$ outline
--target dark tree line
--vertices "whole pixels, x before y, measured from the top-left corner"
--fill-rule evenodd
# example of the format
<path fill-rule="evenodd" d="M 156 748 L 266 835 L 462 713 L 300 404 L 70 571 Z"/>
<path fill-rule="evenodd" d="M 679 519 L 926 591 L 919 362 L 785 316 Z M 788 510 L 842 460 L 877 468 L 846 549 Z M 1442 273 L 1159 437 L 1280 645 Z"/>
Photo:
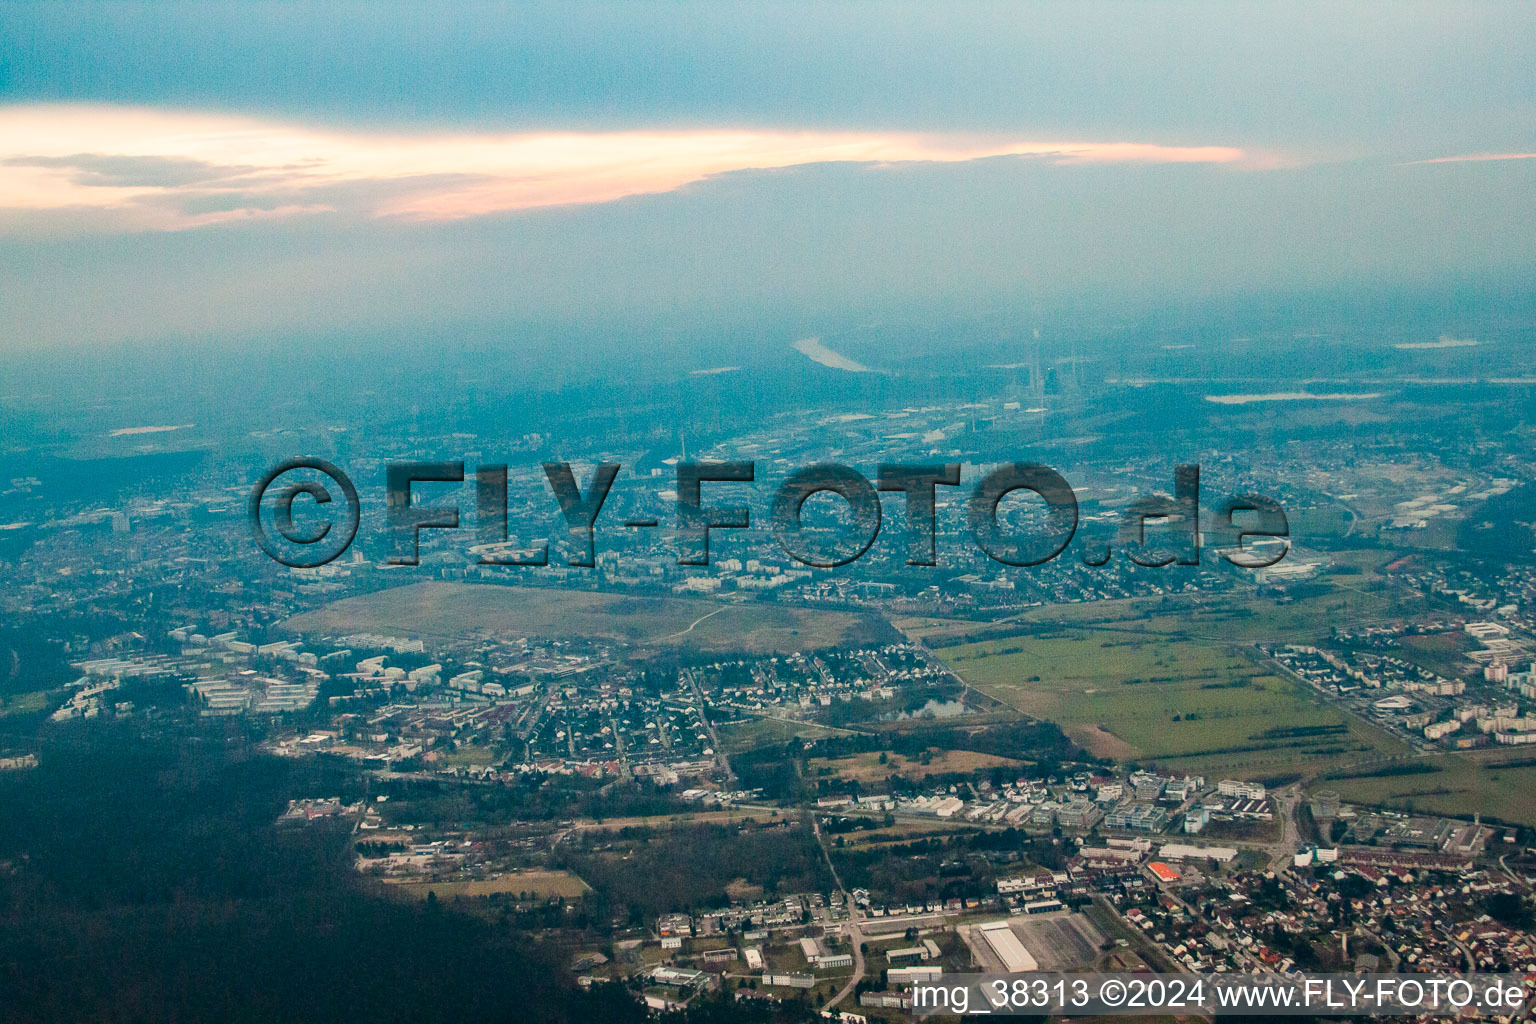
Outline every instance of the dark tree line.
<path fill-rule="evenodd" d="M 340 1021 L 639 1022 L 644 1012 L 629 992 L 581 992 L 553 954 L 507 928 L 436 905 L 408 905 L 375 897 L 352 875 L 344 823 L 278 829 L 273 823 L 290 798 L 338 794 L 349 800 L 361 795 L 362 781 L 341 766 L 277 760 L 260 754 L 239 732 L 141 739 L 120 727 L 66 729 L 43 741 L 38 768 L 0 776 L 0 1020 L 20 1022 L 336 1022 Z"/>

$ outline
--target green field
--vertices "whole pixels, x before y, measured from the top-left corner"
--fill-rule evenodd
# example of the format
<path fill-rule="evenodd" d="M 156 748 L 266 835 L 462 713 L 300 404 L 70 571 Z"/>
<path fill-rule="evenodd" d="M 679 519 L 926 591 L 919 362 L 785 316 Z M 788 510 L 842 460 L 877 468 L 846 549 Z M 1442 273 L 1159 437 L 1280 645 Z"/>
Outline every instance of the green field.
<path fill-rule="evenodd" d="M 1317 779 L 1330 773 L 1369 772 L 1413 756 L 1407 745 L 1321 699 L 1265 662 L 1253 646 L 1260 641 L 1302 642 L 1325 635 L 1336 622 L 1365 623 L 1387 613 L 1395 599 L 1390 582 L 1368 576 L 1382 553 L 1359 553 L 1361 573 L 1323 579 L 1332 585 L 1284 606 L 1244 598 L 1225 602 L 1186 599 L 1119 601 L 1033 609 L 1006 624 L 935 620 L 899 622 L 908 635 L 926 637 L 938 656 L 978 689 L 1026 713 L 1057 722 L 1075 740 L 1094 753 L 1221 777 L 1271 778 L 1300 775 L 1339 792 L 1345 801 L 1462 816 L 1478 812 L 1512 822 L 1536 823 L 1536 764 L 1500 765 L 1495 758 L 1448 754 L 1413 760 L 1439 769 L 1428 773 Z M 1017 634 L 967 643 L 968 636 L 999 629 Z M 1417 650 L 1408 653 L 1422 662 L 1440 652 Z"/>
<path fill-rule="evenodd" d="M 1439 771 L 1422 774 L 1325 780 L 1318 786 L 1337 790 L 1345 801 L 1389 806 L 1398 809 L 1466 817 L 1476 812 L 1510 822 L 1536 824 L 1536 764 L 1518 763 L 1506 766 L 1494 761 L 1483 761 L 1470 756 L 1448 754 L 1415 762 L 1433 764 Z"/>
<path fill-rule="evenodd" d="M 1045 605 L 996 621 L 929 618 L 897 619 L 894 624 L 910 637 L 938 647 L 1008 631 L 1028 631 L 1048 624 L 1079 629 L 1101 629 L 1137 635 L 1157 635 L 1179 640 L 1249 644 L 1265 641 L 1302 643 L 1328 635 L 1333 626 L 1346 621 L 1358 625 L 1374 621 L 1394 619 L 1400 606 L 1396 583 L 1371 574 L 1391 557 L 1388 552 L 1336 552 L 1334 570 L 1318 576 L 1318 588 L 1284 605 L 1271 599 L 1245 595 L 1189 595 Z"/>
<path fill-rule="evenodd" d="M 425 900 L 429 892 L 435 893 L 438 899 L 481 897 L 502 894 L 532 893 L 536 898 L 561 897 L 568 899 L 579 899 L 592 890 L 577 876 L 565 871 L 529 870 L 506 874 L 494 879 L 479 879 L 433 882 L 387 882 L 388 891 L 403 896 Z"/>
<path fill-rule="evenodd" d="M 727 751 L 732 753 L 772 745 L 781 745 L 796 737 L 811 740 L 842 734 L 848 731 L 808 722 L 793 722 L 777 719 L 764 718 L 743 722 L 726 724 L 719 728 L 722 742 Z"/>
<path fill-rule="evenodd" d="M 495 748 L 480 746 L 466 746 L 446 754 L 441 763 L 446 766 L 467 767 L 485 767 L 496 763 L 505 757 L 505 752 Z"/>
<path fill-rule="evenodd" d="M 289 619 L 283 628 L 305 635 L 343 635 L 362 633 L 461 639 L 488 639 L 525 636 L 603 638 L 644 646 L 686 646 L 697 650 L 781 653 L 867 643 L 881 636 L 888 627 L 875 617 L 837 611 L 811 610 L 747 601 L 736 603 L 660 596 L 640 597 L 570 590 L 435 582 L 424 582 L 344 599 Z"/>
<path fill-rule="evenodd" d="M 1311 772 L 1402 751 L 1399 743 L 1337 710 L 1320 705 L 1301 686 L 1260 666 L 1243 646 L 1185 636 L 1146 634 L 1155 620 L 1142 620 L 1123 629 L 1072 629 L 939 648 L 935 653 L 968 683 L 1027 714 L 1056 722 L 1077 742 L 1093 752 L 1122 759 L 1165 763 L 1168 767 L 1211 775 L 1259 778 Z"/>
<path fill-rule="evenodd" d="M 32 692 L 0 697 L 0 718 L 12 715 L 29 714 L 44 710 L 49 705 L 49 694 L 45 691 Z"/>

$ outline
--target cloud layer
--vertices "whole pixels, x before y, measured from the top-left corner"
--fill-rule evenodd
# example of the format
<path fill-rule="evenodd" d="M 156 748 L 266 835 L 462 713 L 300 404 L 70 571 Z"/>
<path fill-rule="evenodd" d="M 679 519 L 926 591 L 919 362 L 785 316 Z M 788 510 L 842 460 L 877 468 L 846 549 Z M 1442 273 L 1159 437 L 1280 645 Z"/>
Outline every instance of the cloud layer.
<path fill-rule="evenodd" d="M 918 309 L 1130 310 L 1262 292 L 1362 286 L 1476 288 L 1529 280 L 1536 240 L 1536 140 L 1536 7 L 1497 0 L 1295 0 L 1289 3 L 979 0 L 940 5 L 666 2 L 440 4 L 351 0 L 54 1 L 0 7 L 0 361 L 16 350 L 120 341 L 229 341 L 375 331 L 454 344 L 450 323 L 781 324 L 783 341 Z"/>
<path fill-rule="evenodd" d="M 1044 141 L 905 133 L 701 129 L 503 134 L 340 132 L 247 117 L 122 107 L 42 105 L 0 108 L 0 208 L 11 212 L 90 211 L 100 215 L 91 224 L 110 229 L 180 230 L 227 222 L 328 212 L 437 221 L 553 206 L 600 203 L 635 195 L 665 192 L 727 172 L 827 163 L 957 163 L 996 157 L 1031 157 L 1059 164 L 1242 162 L 1245 151 L 1228 145 L 1178 146 L 1122 141 Z"/>

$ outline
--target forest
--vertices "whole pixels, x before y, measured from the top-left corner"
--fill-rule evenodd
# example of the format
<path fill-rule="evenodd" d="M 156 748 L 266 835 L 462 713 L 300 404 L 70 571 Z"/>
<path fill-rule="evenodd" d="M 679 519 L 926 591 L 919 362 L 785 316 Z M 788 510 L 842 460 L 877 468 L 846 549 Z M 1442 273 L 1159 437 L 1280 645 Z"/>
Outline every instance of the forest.
<path fill-rule="evenodd" d="M 641 1005 L 622 987 L 582 991 L 554 955 L 527 936 L 436 904 L 410 905 L 377 898 L 349 870 L 347 836 L 332 825 L 279 830 L 273 822 L 290 798 L 330 794 L 356 800 L 363 781 L 348 770 L 316 760 L 282 761 L 261 754 L 239 727 L 144 737 L 116 725 L 92 725 L 46 737 L 35 769 L 0 774 L 0 1004 L 5 1021 L 173 1021 L 268 1022 L 407 1021 L 636 1022 L 645 1019 Z"/>

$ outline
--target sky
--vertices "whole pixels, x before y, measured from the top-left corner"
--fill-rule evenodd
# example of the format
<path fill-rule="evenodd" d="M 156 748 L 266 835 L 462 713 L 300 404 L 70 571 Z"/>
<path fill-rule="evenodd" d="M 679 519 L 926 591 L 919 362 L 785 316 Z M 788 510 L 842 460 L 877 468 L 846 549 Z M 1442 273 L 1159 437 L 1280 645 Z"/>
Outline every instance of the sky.
<path fill-rule="evenodd" d="M 0 352 L 155 341 L 210 345 L 334 330 L 399 332 L 460 321 L 685 322 L 876 315 L 926 302 L 949 307 L 1155 302 L 1358 283 L 1406 286 L 1529 280 L 1536 257 L 1536 7 L 1510 3 L 1365 3 L 637 4 L 215 3 L 6 4 L 0 13 Z"/>

